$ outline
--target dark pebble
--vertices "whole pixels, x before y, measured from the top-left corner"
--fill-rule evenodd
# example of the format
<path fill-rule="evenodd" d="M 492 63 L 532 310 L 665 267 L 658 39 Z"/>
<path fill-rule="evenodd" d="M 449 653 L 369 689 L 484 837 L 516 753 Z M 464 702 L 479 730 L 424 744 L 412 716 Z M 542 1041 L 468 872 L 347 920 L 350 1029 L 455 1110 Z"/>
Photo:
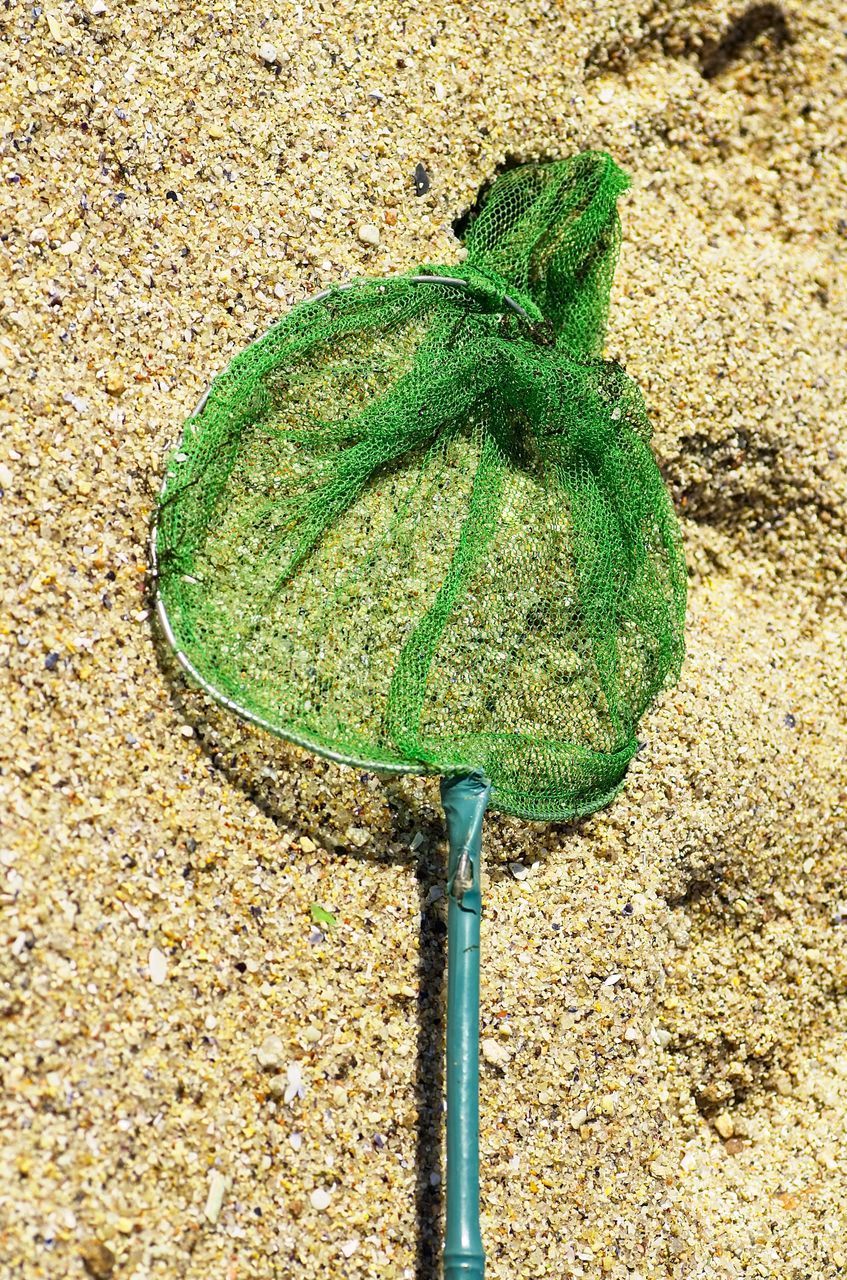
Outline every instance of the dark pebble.
<path fill-rule="evenodd" d="M 49 671 L 53 671 L 58 664 L 59 656 L 57 652 L 51 652 L 46 656 L 44 664 L 45 668 Z"/>
<path fill-rule="evenodd" d="M 115 1256 L 111 1249 L 99 1240 L 92 1239 L 83 1242 L 79 1247 L 79 1255 L 88 1274 L 98 1280 L 108 1280 L 112 1276 L 116 1260 Z"/>
<path fill-rule="evenodd" d="M 418 163 L 414 172 L 414 178 L 415 192 L 417 196 L 421 196 L 427 193 L 430 189 L 430 180 L 426 169 L 422 163 Z"/>

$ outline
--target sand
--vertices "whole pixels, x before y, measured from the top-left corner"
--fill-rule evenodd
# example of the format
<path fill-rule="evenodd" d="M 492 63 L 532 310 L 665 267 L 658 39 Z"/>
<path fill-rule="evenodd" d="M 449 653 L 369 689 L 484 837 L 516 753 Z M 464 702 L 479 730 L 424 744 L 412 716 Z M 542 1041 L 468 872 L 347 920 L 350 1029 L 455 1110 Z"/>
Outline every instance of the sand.
<path fill-rule="evenodd" d="M 2 333 L 0 351 L 2 893 L 0 1249 L 4 1277 L 218 1278 L 435 1277 L 440 1234 L 444 837 L 432 780 L 381 781 L 315 761 L 236 724 L 183 682 L 154 634 L 147 573 L 147 532 L 164 454 L 211 376 L 290 305 L 329 282 L 457 259 L 453 225 L 502 163 L 604 146 L 633 174 L 607 348 L 642 385 L 656 430 L 655 450 L 682 517 L 691 572 L 689 651 L 680 686 L 648 717 L 626 791 L 609 810 L 575 826 L 488 822 L 481 1030 L 490 1045 L 481 1084 L 483 1230 L 492 1280 L 844 1276 L 847 1272 L 847 1106 L 845 818 L 845 295 L 847 185 L 844 11 L 828 5 L 633 4 L 372 4 L 129 6 L 91 1 L 6 9 L 2 61 Z M 337 920 L 314 922 L 313 903 Z"/>

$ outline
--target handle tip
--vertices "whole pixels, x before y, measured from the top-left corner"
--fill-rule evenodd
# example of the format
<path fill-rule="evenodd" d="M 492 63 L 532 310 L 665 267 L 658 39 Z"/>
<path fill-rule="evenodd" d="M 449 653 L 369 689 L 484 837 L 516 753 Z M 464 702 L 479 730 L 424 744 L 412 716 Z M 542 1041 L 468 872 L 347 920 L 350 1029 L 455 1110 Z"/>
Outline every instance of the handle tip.
<path fill-rule="evenodd" d="M 445 1280 L 484 1280 L 485 1262 L 484 1256 L 481 1252 L 470 1256 L 466 1253 L 457 1256 L 445 1249 L 443 1273 Z"/>

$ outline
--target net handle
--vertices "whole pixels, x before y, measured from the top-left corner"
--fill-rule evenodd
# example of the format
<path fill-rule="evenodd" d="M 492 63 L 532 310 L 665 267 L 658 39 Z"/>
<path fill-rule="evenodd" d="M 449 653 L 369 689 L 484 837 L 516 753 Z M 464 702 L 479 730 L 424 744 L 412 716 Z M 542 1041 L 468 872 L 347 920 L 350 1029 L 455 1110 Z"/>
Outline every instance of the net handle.
<path fill-rule="evenodd" d="M 448 900 L 448 976 L 446 1054 L 446 1230 L 444 1250 L 444 1280 L 484 1280 L 484 1256 L 480 1226 L 479 1195 L 479 1016 L 482 823 L 492 788 L 487 779 L 478 774 L 442 778 L 441 797 L 445 813 L 449 845 L 447 892 Z"/>

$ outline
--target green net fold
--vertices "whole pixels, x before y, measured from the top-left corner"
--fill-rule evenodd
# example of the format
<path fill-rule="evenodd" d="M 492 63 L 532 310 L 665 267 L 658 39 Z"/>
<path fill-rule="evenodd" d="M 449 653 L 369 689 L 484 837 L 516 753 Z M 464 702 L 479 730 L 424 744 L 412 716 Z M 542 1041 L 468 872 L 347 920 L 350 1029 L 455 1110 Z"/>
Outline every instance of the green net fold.
<path fill-rule="evenodd" d="M 169 460 L 155 536 L 159 596 L 177 647 L 203 682 L 243 714 L 321 754 L 377 770 L 481 771 L 492 780 L 492 806 L 528 818 L 563 819 L 593 811 L 615 795 L 636 749 L 636 723 L 664 684 L 676 677 L 683 654 L 685 571 L 677 523 L 653 455 L 643 397 L 621 367 L 600 355 L 620 234 L 616 203 L 629 181 L 608 155 L 588 152 L 560 162 L 525 166 L 499 177 L 466 233 L 463 263 L 420 266 L 414 273 L 453 277 L 454 284 L 414 282 L 412 275 L 356 282 L 297 306 L 219 375 Z"/>

